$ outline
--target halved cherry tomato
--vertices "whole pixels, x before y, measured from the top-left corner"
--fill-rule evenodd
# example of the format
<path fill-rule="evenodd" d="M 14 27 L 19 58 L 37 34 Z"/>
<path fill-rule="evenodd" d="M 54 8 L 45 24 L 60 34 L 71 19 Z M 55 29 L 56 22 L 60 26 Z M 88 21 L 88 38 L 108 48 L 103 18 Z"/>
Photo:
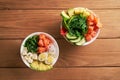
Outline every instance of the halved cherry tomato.
<path fill-rule="evenodd" d="M 62 27 L 60 31 L 60 34 L 64 36 L 65 34 L 66 36 L 67 30 L 66 29 Z"/>

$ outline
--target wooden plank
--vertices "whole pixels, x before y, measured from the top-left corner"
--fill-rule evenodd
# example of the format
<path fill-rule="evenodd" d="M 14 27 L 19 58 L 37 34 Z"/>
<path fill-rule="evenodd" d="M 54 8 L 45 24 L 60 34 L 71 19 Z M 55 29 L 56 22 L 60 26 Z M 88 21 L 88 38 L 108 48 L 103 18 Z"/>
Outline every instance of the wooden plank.
<path fill-rule="evenodd" d="M 120 66 L 120 46 L 119 48 L 120 43 L 120 39 L 98 39 L 94 42 L 91 44 L 87 46 L 82 47 L 74 46 L 70 44 L 66 41 L 63 39 L 57 39 L 58 45 L 59 43 L 60 51 L 60 56 L 58 61 L 55 66 L 56 67 L 63 67 L 86 66 Z M 0 50 L 0 55 L 1 53 L 0 60 L 1 58 L 0 63 L 3 63 L 1 64 L 0 65 L 0 67 L 26 67 L 22 61 L 20 57 L 19 50 L 20 50 L 21 40 L 0 40 L 0 45 L 1 43 Z"/>
<path fill-rule="evenodd" d="M 58 38 L 62 38 L 62 37 L 59 32 L 59 29 L 61 21 L 60 12 L 63 10 L 2 10 L 4 11 L 0 11 L 0 38 L 23 38 L 29 34 L 33 32 L 40 32 L 38 31 L 46 32 L 51 34 L 55 37 Z M 103 27 L 99 36 L 99 38 L 119 38 L 120 36 L 120 24 L 118 24 L 120 20 L 120 18 L 118 17 L 120 13 L 120 10 L 92 10 L 99 14 L 99 15 L 103 24 Z"/>
<path fill-rule="evenodd" d="M 63 1 L 65 0 L 47 0 L 49 1 L 43 0 L 21 0 L 23 1 L 17 0 L 11 0 L 13 1 L 7 0 L 0 0 L 0 9 L 36 9 L 47 8 L 51 9 L 52 8 L 57 8 L 55 9 L 62 8 L 67 8 L 79 6 L 91 8 L 101 8 L 99 9 L 104 8 L 120 8 L 120 1 L 118 0 L 93 0 L 95 1 L 87 0 L 83 0 L 85 1 L 81 0 L 70 0 L 72 1 L 67 0 Z"/>
<path fill-rule="evenodd" d="M 0 50 L 0 55 L 1 53 L 0 60 L 1 58 L 0 62 L 3 64 L 0 64 L 0 67 L 17 67 L 21 66 L 25 67 L 24 63 L 23 63 L 21 58 L 20 55 L 20 50 L 21 40 L 0 40 L 1 45 Z"/>
<path fill-rule="evenodd" d="M 27 68 L 0 68 L 0 79 L 3 80 L 28 80 L 28 79 L 31 80 L 41 80 L 39 79 L 44 80 L 119 80 L 120 78 L 119 73 L 120 75 L 120 67 L 102 67 L 96 68 L 98 67 L 94 68 L 86 68 L 82 67 L 84 68 L 56 68 L 52 70 L 45 72 L 39 72 L 31 70 Z"/>

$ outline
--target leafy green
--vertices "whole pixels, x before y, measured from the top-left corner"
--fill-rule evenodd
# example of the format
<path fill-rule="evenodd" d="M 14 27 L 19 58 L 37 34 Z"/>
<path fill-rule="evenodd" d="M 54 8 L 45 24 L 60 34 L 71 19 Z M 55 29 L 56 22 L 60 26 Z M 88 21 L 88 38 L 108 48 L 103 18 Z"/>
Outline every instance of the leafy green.
<path fill-rule="evenodd" d="M 39 38 L 39 37 L 40 36 L 37 35 L 33 36 L 27 39 L 25 43 L 24 47 L 27 47 L 28 52 L 36 53 L 37 52 L 38 44 L 37 45 Z"/>
<path fill-rule="evenodd" d="M 64 22 L 67 27 L 66 27 L 68 31 L 71 35 L 74 35 L 80 37 L 78 36 L 83 36 L 87 31 L 87 26 L 86 17 L 83 16 L 83 14 L 78 14 L 80 15 L 73 15 L 69 20 L 65 21 Z"/>

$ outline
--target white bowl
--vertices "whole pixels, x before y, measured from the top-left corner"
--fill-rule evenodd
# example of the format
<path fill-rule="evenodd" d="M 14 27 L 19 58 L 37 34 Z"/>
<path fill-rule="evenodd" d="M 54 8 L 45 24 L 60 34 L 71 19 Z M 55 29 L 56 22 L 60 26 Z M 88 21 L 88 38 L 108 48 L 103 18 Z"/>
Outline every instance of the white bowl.
<path fill-rule="evenodd" d="M 98 36 L 100 32 L 100 28 L 99 28 L 96 34 L 96 36 L 95 36 L 89 41 L 88 41 L 81 45 L 75 45 L 78 46 L 85 46 L 90 44 L 95 41 Z M 99 18 L 93 11 L 86 8 L 84 9 L 86 9 L 93 14 L 93 15 L 98 17 L 99 20 Z M 69 43 L 74 44 L 70 42 L 66 37 L 67 36 L 63 36 Z M 77 7 L 75 8 L 74 9 L 80 8 L 84 8 L 82 7 Z M 62 27 L 62 21 L 60 27 L 61 29 Z"/>
<path fill-rule="evenodd" d="M 52 65 L 52 66 L 57 62 L 59 55 L 59 49 L 58 45 L 56 41 L 50 34 L 43 32 L 37 32 L 33 33 L 27 36 L 23 41 L 21 45 L 20 52 L 21 57 L 24 63 L 30 68 L 30 66 L 28 62 L 24 59 L 22 53 L 24 50 L 24 45 L 26 41 L 29 37 L 31 37 L 35 35 L 44 34 L 49 38 L 52 40 L 53 44 L 54 45 L 56 49 L 55 50 L 56 57 Z"/>

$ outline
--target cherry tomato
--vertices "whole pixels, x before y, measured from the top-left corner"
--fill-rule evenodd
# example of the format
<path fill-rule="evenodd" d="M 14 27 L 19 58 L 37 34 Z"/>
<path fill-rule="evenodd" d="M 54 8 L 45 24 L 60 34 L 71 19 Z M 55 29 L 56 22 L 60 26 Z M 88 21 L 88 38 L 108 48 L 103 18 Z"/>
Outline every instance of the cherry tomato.
<path fill-rule="evenodd" d="M 60 34 L 64 36 L 65 35 L 66 35 L 67 30 L 65 28 L 61 28 L 60 33 Z"/>

